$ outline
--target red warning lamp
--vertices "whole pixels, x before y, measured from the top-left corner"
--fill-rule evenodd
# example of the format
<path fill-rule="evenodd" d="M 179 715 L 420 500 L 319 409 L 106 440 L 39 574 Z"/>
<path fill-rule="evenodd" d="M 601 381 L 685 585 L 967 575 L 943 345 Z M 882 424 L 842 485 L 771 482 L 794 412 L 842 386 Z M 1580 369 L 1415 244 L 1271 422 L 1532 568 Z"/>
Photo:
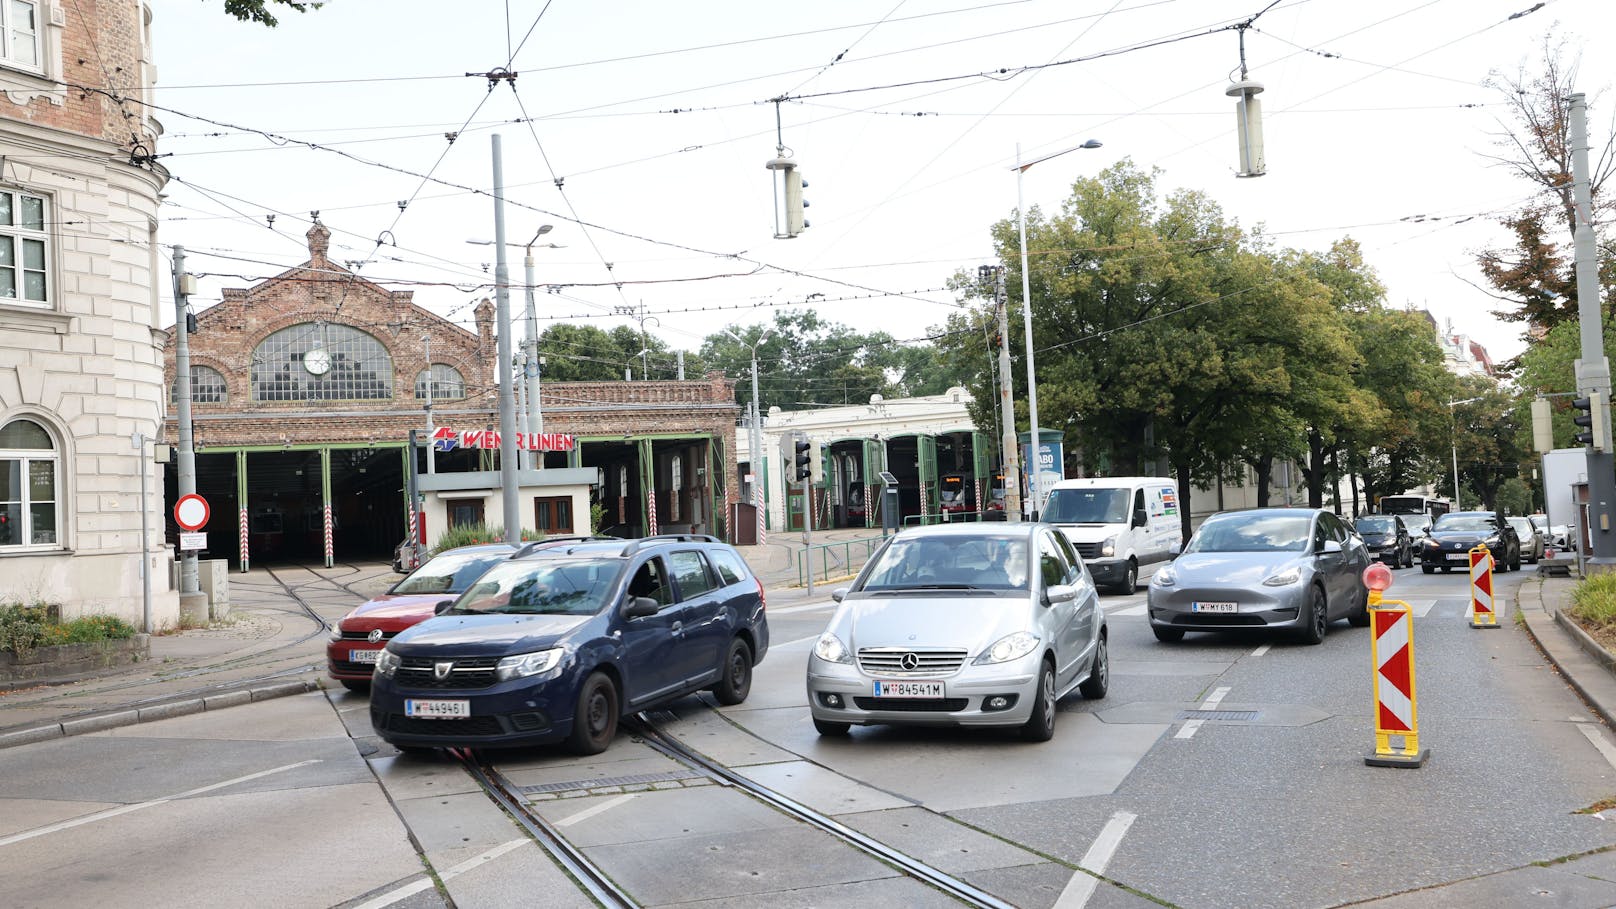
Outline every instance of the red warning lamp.
<path fill-rule="evenodd" d="M 1382 593 L 1392 585 L 1393 576 L 1391 571 L 1384 563 L 1376 562 L 1365 569 L 1362 574 L 1362 580 L 1367 588 L 1376 593 Z"/>

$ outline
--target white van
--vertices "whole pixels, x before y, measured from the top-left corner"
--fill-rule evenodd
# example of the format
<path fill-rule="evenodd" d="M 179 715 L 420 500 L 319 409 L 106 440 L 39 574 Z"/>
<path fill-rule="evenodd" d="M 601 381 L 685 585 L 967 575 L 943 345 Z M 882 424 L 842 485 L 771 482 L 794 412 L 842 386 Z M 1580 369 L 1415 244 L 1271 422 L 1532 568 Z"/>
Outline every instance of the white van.
<path fill-rule="evenodd" d="M 1135 592 L 1140 567 L 1172 558 L 1182 543 L 1181 515 L 1177 501 L 1176 486 L 1171 479 L 1152 477 L 1116 477 L 1061 480 L 1052 487 L 1041 515 L 1042 521 L 1059 526 L 1081 555 L 1096 583 L 1126 594 Z"/>

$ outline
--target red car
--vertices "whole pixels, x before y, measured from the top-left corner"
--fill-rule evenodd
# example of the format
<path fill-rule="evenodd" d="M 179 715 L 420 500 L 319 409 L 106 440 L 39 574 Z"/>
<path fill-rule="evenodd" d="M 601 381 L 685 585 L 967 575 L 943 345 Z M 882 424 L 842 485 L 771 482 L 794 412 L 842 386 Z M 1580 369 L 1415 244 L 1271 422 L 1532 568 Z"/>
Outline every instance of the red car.
<path fill-rule="evenodd" d="M 444 552 L 432 558 L 383 593 L 356 608 L 331 626 L 327 650 L 329 675 L 351 691 L 368 691 L 377 655 L 392 637 L 417 623 L 433 617 L 436 604 L 446 599 L 454 599 L 467 589 L 491 566 L 508 559 L 519 550 L 541 544 L 494 543 L 461 547 Z"/>

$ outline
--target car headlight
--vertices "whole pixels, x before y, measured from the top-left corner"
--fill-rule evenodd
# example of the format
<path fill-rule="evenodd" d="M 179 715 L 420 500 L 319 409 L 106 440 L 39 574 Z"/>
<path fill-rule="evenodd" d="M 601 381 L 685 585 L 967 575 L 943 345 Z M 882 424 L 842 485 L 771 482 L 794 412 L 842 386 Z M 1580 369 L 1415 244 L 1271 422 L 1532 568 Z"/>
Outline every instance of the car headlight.
<path fill-rule="evenodd" d="M 1481 545 L 1491 548 L 1501 545 L 1501 538 L 1497 536 L 1491 536 L 1482 541 Z"/>
<path fill-rule="evenodd" d="M 1294 566 L 1286 570 L 1270 576 L 1262 582 L 1264 586 L 1286 586 L 1297 583 L 1301 578 L 1301 572 L 1299 567 Z"/>
<path fill-rule="evenodd" d="M 389 650 L 384 648 L 379 654 L 375 665 L 374 672 L 377 676 L 391 678 L 401 663 L 401 658 Z"/>
<path fill-rule="evenodd" d="M 501 681 L 540 675 L 551 671 L 559 665 L 564 654 L 563 648 L 551 648 L 535 652 L 504 657 L 497 662 L 495 669 L 496 679 Z"/>
<path fill-rule="evenodd" d="M 339 622 L 335 622 L 328 625 L 327 630 L 329 639 L 333 641 L 337 641 L 342 639 L 342 633 Z"/>
<path fill-rule="evenodd" d="M 1018 659 L 1025 656 L 1038 647 L 1040 640 L 1038 636 L 1026 631 L 1018 631 L 1002 638 L 977 657 L 974 663 L 978 665 L 1002 663 Z"/>
<path fill-rule="evenodd" d="M 1115 555 L 1115 545 L 1117 540 L 1117 536 L 1111 536 L 1102 542 L 1100 547 L 1099 554 L 1103 557 L 1111 557 Z"/>
<path fill-rule="evenodd" d="M 1168 587 L 1173 586 L 1176 582 L 1176 570 L 1170 566 L 1159 569 L 1154 575 L 1151 582 L 1151 586 L 1164 587 Z"/>
<path fill-rule="evenodd" d="M 823 633 L 815 643 L 814 652 L 817 657 L 825 662 L 850 664 L 852 660 L 851 654 L 837 636 L 828 631 Z"/>

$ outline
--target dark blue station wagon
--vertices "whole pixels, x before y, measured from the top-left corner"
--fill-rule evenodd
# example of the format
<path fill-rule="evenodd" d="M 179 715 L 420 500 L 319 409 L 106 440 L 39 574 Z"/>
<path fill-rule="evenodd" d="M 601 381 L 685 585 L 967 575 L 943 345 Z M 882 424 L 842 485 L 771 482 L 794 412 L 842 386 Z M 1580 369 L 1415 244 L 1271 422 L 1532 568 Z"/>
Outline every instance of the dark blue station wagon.
<path fill-rule="evenodd" d="M 723 705 L 739 704 L 749 695 L 753 667 L 765 657 L 769 642 L 762 585 L 733 548 L 709 536 L 680 535 L 607 542 L 582 542 L 539 549 L 494 566 L 457 599 L 440 602 L 437 616 L 392 638 L 376 663 L 371 696 L 371 723 L 380 737 L 401 749 L 522 745 L 563 742 L 576 754 L 596 754 L 609 747 L 621 716 L 706 689 Z"/>

